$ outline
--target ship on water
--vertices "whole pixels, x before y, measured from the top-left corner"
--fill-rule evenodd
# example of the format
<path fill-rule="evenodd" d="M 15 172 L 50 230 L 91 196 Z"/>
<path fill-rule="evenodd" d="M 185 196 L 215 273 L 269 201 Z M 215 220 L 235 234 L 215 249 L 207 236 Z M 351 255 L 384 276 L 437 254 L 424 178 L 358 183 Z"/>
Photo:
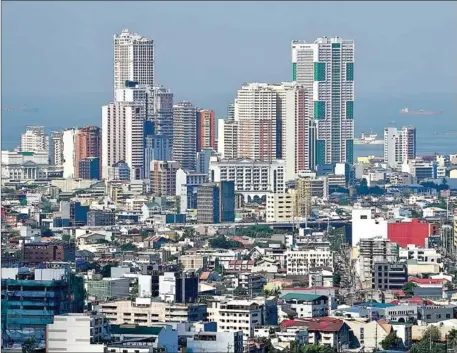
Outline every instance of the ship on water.
<path fill-rule="evenodd" d="M 377 145 L 382 144 L 385 142 L 381 139 L 377 139 L 377 134 L 369 133 L 371 134 L 367 135 L 366 134 L 362 132 L 360 138 L 358 138 L 354 139 L 354 144 L 359 145 Z"/>
<path fill-rule="evenodd" d="M 442 111 L 435 111 L 417 110 L 410 110 L 406 107 L 400 110 L 400 114 L 407 115 L 438 115 L 442 114 Z"/>

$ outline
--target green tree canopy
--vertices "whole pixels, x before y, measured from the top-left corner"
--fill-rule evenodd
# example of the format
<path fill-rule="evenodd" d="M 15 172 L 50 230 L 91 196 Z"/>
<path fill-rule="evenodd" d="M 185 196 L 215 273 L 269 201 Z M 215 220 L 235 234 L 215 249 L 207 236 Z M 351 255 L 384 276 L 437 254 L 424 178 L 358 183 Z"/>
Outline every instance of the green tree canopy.
<path fill-rule="evenodd" d="M 385 338 L 381 343 L 381 345 L 384 350 L 394 350 L 398 349 L 401 344 L 401 338 L 398 337 L 395 331 L 391 331 Z"/>

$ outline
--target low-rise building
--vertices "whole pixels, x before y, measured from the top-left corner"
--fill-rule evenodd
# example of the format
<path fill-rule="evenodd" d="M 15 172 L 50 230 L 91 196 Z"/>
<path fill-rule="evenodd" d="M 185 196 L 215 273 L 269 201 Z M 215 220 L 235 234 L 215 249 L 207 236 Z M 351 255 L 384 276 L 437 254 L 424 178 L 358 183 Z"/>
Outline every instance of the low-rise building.
<path fill-rule="evenodd" d="M 236 331 L 234 332 L 201 332 L 195 333 L 190 337 L 187 338 L 187 352 L 190 353 L 213 352 L 241 353 L 244 351 L 243 340 L 243 331 Z"/>
<path fill-rule="evenodd" d="M 46 343 L 46 352 L 61 352 L 78 353 L 82 352 L 101 353 L 105 352 L 103 342 L 107 341 L 111 338 L 110 333 L 110 329 L 108 323 L 103 316 L 89 313 L 81 314 L 75 314 L 72 313 L 63 315 L 56 315 L 54 318 L 54 323 L 47 325 L 46 334 L 47 338 Z"/>
<path fill-rule="evenodd" d="M 87 293 L 89 297 L 94 297 L 98 300 L 104 301 L 116 299 L 121 299 L 129 297 L 130 294 L 129 289 L 130 280 L 127 278 L 104 278 L 100 280 L 87 280 Z"/>
<path fill-rule="evenodd" d="M 113 324 L 122 324 L 126 323 L 133 324 L 137 324 L 143 326 L 151 326 L 157 323 L 169 321 L 182 322 L 192 322 L 205 321 L 207 317 L 207 304 L 186 304 L 166 302 L 154 300 L 150 298 L 137 298 L 135 302 L 124 300 L 104 303 L 100 304 L 100 312 L 106 315 L 106 318 Z"/>
<path fill-rule="evenodd" d="M 296 312 L 298 318 L 303 318 L 319 317 L 328 316 L 330 306 L 328 301 L 328 297 L 320 295 L 292 293 L 285 294 L 280 299 L 290 306 L 290 308 Z"/>

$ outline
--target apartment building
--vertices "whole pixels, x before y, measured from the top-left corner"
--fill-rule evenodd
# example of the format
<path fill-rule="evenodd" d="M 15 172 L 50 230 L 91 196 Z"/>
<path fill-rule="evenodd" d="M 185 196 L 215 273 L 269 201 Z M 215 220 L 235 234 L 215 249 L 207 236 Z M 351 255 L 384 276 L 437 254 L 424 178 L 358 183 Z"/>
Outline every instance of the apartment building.
<path fill-rule="evenodd" d="M 294 310 L 299 318 L 321 317 L 328 316 L 330 307 L 328 297 L 321 295 L 313 294 L 293 293 L 289 293 L 279 298 L 293 310 Z"/>
<path fill-rule="evenodd" d="M 235 332 L 242 331 L 245 340 L 246 339 L 254 337 L 254 330 L 255 326 L 263 324 L 263 314 L 264 306 L 255 301 L 247 300 L 230 300 L 219 298 L 215 298 L 208 302 L 208 320 L 214 322 L 218 322 L 218 332 L 226 331 L 231 332 Z"/>
<path fill-rule="evenodd" d="M 318 246 L 314 247 L 299 247 L 288 249 L 285 254 L 286 258 L 286 271 L 287 275 L 308 275 L 310 270 L 311 269 L 317 267 L 333 267 L 333 253 L 328 246 Z"/>
<path fill-rule="evenodd" d="M 157 196 L 174 196 L 176 191 L 176 178 L 177 172 L 181 167 L 179 162 L 173 161 L 165 161 L 153 160 L 150 164 L 150 179 L 151 193 Z"/>

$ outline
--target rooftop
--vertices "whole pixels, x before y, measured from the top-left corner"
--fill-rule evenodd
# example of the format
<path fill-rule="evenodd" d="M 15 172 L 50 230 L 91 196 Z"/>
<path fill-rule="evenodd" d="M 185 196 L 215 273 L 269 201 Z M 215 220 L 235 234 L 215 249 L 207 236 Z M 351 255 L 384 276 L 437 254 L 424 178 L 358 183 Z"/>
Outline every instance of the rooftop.
<path fill-rule="evenodd" d="M 281 297 L 281 299 L 286 300 L 291 300 L 308 301 L 314 301 L 324 296 L 321 295 L 311 294 L 293 293 L 289 293 Z"/>

